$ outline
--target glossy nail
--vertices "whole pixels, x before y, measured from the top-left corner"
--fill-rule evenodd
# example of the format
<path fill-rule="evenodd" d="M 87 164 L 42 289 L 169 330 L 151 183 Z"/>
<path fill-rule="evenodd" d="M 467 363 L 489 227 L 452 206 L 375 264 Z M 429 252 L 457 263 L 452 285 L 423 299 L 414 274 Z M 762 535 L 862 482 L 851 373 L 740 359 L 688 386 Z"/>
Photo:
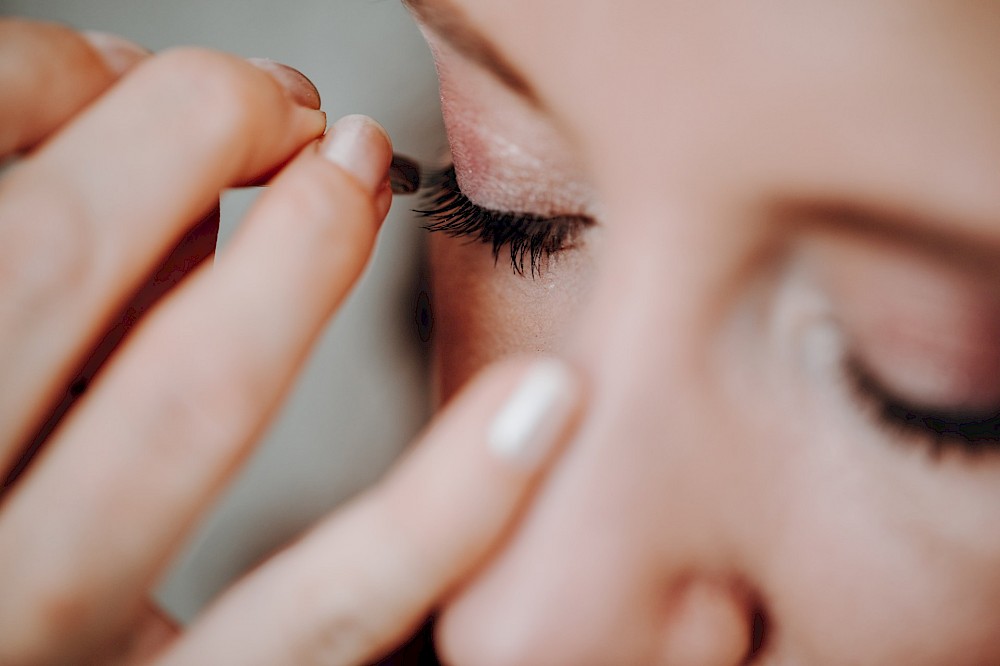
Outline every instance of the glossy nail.
<path fill-rule="evenodd" d="M 376 121 L 364 115 L 350 115 L 339 119 L 328 131 L 320 149 L 325 157 L 351 173 L 362 186 L 373 196 L 378 195 L 388 177 L 388 171 L 391 158 L 391 143 L 387 133 Z"/>
<path fill-rule="evenodd" d="M 284 88 L 292 100 L 301 106 L 318 111 L 321 107 L 320 93 L 314 84 L 301 72 L 289 66 L 270 59 L 262 58 L 248 58 L 250 63 L 267 72 Z"/>
<path fill-rule="evenodd" d="M 141 60 L 151 55 L 149 50 L 125 38 L 110 33 L 95 31 L 85 31 L 80 34 L 97 53 L 110 71 L 120 76 Z"/>
<path fill-rule="evenodd" d="M 542 464 L 556 445 L 561 441 L 561 436 L 574 412 L 582 394 L 571 370 L 562 362 L 553 358 L 546 358 L 538 361 L 527 372 L 521 382 L 495 416 L 488 433 L 488 445 L 497 456 L 531 467 Z"/>

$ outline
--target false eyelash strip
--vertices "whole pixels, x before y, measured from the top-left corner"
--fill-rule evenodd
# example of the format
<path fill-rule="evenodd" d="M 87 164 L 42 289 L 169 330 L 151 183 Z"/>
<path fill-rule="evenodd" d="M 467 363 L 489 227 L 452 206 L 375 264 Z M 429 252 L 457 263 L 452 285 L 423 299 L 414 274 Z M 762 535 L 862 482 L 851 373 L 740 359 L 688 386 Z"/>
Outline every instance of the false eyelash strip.
<path fill-rule="evenodd" d="M 424 228 L 432 232 L 442 232 L 453 237 L 463 237 L 491 246 L 495 264 L 506 246 L 509 250 L 511 266 L 515 273 L 524 277 L 526 264 L 532 277 L 538 276 L 542 261 L 568 247 L 577 233 L 583 228 L 593 224 L 592 219 L 581 216 L 564 216 L 548 217 L 532 214 L 492 210 L 474 203 L 460 191 L 453 166 L 428 176 L 423 197 L 424 208 L 413 211 L 429 220 Z"/>
<path fill-rule="evenodd" d="M 420 189 L 421 177 L 421 168 L 413 159 L 393 152 L 389 172 L 389 182 L 393 194 L 411 194 L 416 192 Z"/>

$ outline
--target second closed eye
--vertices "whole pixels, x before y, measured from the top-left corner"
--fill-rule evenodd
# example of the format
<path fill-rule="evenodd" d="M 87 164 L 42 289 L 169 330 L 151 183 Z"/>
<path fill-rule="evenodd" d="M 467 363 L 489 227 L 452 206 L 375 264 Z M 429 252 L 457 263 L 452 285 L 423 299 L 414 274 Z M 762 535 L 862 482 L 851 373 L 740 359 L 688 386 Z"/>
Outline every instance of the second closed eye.
<path fill-rule="evenodd" d="M 852 239 L 848 236 L 824 235 L 811 244 L 815 265 L 820 266 L 825 291 L 830 295 L 840 325 L 848 340 L 847 376 L 875 418 L 895 435 L 912 435 L 930 442 L 935 452 L 952 443 L 966 450 L 1000 450 L 1000 323 L 1000 296 L 994 286 L 996 277 L 991 271 L 951 262 L 875 238 Z"/>

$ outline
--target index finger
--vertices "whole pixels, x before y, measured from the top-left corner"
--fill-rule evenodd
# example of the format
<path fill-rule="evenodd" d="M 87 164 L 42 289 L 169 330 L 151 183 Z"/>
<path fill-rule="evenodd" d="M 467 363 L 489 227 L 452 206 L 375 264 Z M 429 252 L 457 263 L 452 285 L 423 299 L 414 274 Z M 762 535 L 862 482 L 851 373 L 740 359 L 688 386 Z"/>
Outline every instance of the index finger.
<path fill-rule="evenodd" d="M 142 63 L 119 84 L 68 123 L 65 128 L 0 181 L 0 272 L 9 277 L 4 292 L 4 313 L 17 313 L 0 327 L 0 362 L 9 381 L 0 388 L 0 420 L 6 427 L 0 435 L 0 466 L 44 419 L 46 407 L 69 382 L 85 354 L 113 317 L 165 254 L 217 203 L 220 190 L 271 172 L 326 128 L 326 118 L 315 99 L 298 97 L 285 69 L 202 49 L 172 49 Z"/>

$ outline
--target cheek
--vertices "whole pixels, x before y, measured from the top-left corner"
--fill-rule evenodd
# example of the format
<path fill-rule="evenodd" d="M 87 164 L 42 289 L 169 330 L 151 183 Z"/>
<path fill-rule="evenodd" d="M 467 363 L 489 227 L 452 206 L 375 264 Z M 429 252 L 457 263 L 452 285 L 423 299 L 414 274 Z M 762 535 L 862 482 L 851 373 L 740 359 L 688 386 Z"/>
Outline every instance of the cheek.
<path fill-rule="evenodd" d="M 496 263 L 487 246 L 434 233 L 429 242 L 431 305 L 434 319 L 433 342 L 438 395 L 444 402 L 482 367 L 502 357 L 518 353 L 536 353 L 560 350 L 590 290 L 590 271 L 581 257 L 566 253 L 554 259 L 540 275 L 533 278 L 515 275 L 504 253 Z"/>

